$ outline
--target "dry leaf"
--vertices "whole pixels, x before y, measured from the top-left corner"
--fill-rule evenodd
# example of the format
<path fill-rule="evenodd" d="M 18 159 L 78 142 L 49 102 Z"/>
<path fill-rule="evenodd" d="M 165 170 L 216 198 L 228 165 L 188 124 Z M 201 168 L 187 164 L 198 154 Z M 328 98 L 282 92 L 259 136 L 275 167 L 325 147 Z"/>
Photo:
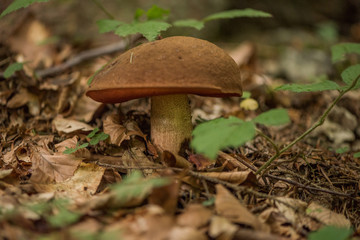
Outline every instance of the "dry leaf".
<path fill-rule="evenodd" d="M 327 225 L 330 225 L 335 226 L 341 228 L 348 228 L 352 227 L 350 222 L 344 215 L 336 213 L 318 204 L 313 202 L 314 203 L 310 203 L 306 210 L 307 215 L 312 217 Z"/>
<path fill-rule="evenodd" d="M 188 240 L 192 239 L 201 240 L 206 240 L 208 239 L 204 233 L 200 231 L 190 227 L 181 227 L 175 226 L 177 227 L 172 228 L 167 239 L 172 240 Z"/>
<path fill-rule="evenodd" d="M 231 223 L 227 218 L 216 216 L 211 217 L 211 221 L 209 229 L 209 235 L 213 238 L 220 239 L 217 237 L 221 236 L 221 240 L 229 240 L 234 239 L 233 237 L 238 228 L 235 224 Z"/>
<path fill-rule="evenodd" d="M 32 150 L 31 160 L 33 173 L 30 180 L 35 183 L 49 183 L 54 181 L 57 182 L 61 182 L 73 176 L 74 173 L 78 166 L 81 162 L 81 158 L 76 158 L 74 155 L 68 154 L 57 153 L 53 154 L 43 148 L 34 146 Z"/>
<path fill-rule="evenodd" d="M 143 134 L 140 129 L 137 125 L 135 121 L 128 121 L 123 124 L 125 125 L 121 125 L 119 120 L 119 116 L 115 114 L 107 116 L 103 123 L 103 125 L 104 133 L 108 134 L 110 138 L 110 142 L 113 144 L 120 146 L 122 142 L 126 140 L 130 140 L 131 135 L 132 136 L 138 136 L 142 138 L 146 141 L 146 135 Z"/>
<path fill-rule="evenodd" d="M 254 173 L 252 171 L 248 170 L 247 171 L 227 172 L 207 172 L 201 173 L 201 175 L 213 178 L 217 178 L 217 179 L 235 184 L 239 184 L 237 185 L 244 184 L 253 185 L 256 181 L 256 177 Z"/>
<path fill-rule="evenodd" d="M 60 133 L 71 133 L 77 131 L 82 131 L 86 132 L 88 131 L 92 131 L 94 128 L 87 124 L 79 121 L 69 119 L 65 119 L 61 116 L 59 114 L 52 122 L 52 123 L 56 130 Z"/>
<path fill-rule="evenodd" d="M 212 211 L 209 209 L 200 204 L 191 204 L 186 207 L 186 208 L 183 213 L 178 216 L 177 219 L 177 224 L 181 226 L 184 226 L 196 228 L 200 228 L 208 224 L 212 215 Z"/>
<path fill-rule="evenodd" d="M 226 218 L 232 222 L 245 225 L 257 230 L 269 232 L 269 227 L 263 223 L 244 206 L 240 202 L 240 201 L 233 196 L 226 188 L 219 184 L 216 187 L 216 194 L 215 207 L 217 214 Z"/>
<path fill-rule="evenodd" d="M 51 35 L 47 28 L 39 21 L 32 16 L 28 15 L 10 37 L 9 36 L 8 43 L 12 50 L 21 54 L 24 56 L 24 61 L 30 62 L 28 63 L 33 69 L 39 66 L 39 64 L 43 64 L 45 67 L 49 67 L 53 64 L 53 60 L 55 55 L 55 46 L 48 44 L 40 44 L 49 39 Z"/>
<path fill-rule="evenodd" d="M 39 115 L 40 111 L 40 104 L 38 96 L 28 92 L 25 88 L 21 88 L 17 94 L 16 94 L 8 101 L 7 106 L 9 108 L 18 108 L 27 105 L 30 113 L 34 116 L 35 116 Z"/>

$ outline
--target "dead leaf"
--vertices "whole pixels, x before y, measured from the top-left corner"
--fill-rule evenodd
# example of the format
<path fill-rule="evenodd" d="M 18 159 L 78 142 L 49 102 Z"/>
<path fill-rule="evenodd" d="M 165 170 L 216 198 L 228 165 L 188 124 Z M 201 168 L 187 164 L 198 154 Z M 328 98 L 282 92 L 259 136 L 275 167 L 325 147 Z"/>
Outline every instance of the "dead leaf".
<path fill-rule="evenodd" d="M 332 211 L 314 202 L 313 202 L 311 203 L 310 203 L 306 210 L 307 215 L 312 217 L 327 225 L 330 225 L 335 226 L 341 228 L 348 228 L 352 227 L 350 222 L 343 214 L 339 214 Z"/>
<path fill-rule="evenodd" d="M 177 224 L 181 226 L 191 227 L 196 228 L 200 228 L 208 224 L 212 215 L 213 214 L 211 210 L 207 208 L 200 204 L 191 204 L 186 207 L 186 208 L 183 213 L 180 214 L 177 218 Z"/>
<path fill-rule="evenodd" d="M 218 216 L 212 216 L 211 221 L 209 229 L 209 235 L 213 238 L 220 239 L 219 237 L 221 236 L 221 240 L 229 240 L 234 239 L 235 232 L 238 230 L 238 227 L 234 224 L 230 222 L 227 218 Z"/>
<path fill-rule="evenodd" d="M 8 44 L 12 50 L 19 53 L 24 56 L 24 61 L 27 61 L 33 70 L 41 64 L 45 67 L 49 67 L 53 64 L 53 60 L 55 55 L 55 46 L 48 44 L 41 44 L 51 37 L 51 35 L 49 31 L 41 22 L 31 15 L 29 13 L 23 21 L 19 26 L 8 39 Z"/>
<path fill-rule="evenodd" d="M 255 175 L 252 171 L 248 170 L 247 171 L 227 172 L 206 172 L 200 173 L 201 175 L 213 178 L 216 178 L 220 180 L 240 185 L 240 184 L 244 185 L 245 184 L 252 185 L 257 181 Z"/>
<path fill-rule="evenodd" d="M 191 227 L 181 227 L 177 226 L 173 228 L 172 228 L 169 234 L 168 239 L 171 240 L 186 240 L 193 239 L 200 240 L 204 240 L 208 239 L 204 233 L 198 230 Z"/>
<path fill-rule="evenodd" d="M 132 136 L 138 136 L 142 138 L 146 141 L 146 135 L 143 134 L 135 121 L 128 121 L 123 124 L 125 125 L 121 125 L 119 120 L 119 116 L 115 114 L 107 116 L 103 123 L 103 125 L 104 133 L 108 134 L 110 138 L 110 142 L 113 144 L 120 146 L 124 140 L 130 140 L 131 135 Z"/>
<path fill-rule="evenodd" d="M 7 106 L 9 108 L 18 108 L 27 105 L 30 113 L 34 116 L 35 116 L 39 115 L 40 111 L 40 104 L 38 96 L 28 92 L 25 88 L 21 88 L 17 94 L 16 94 L 8 101 Z"/>
<path fill-rule="evenodd" d="M 165 165 L 169 167 L 186 168 L 191 168 L 192 166 L 192 164 L 180 155 L 172 153 L 172 152 L 166 150 L 162 152 L 161 156 L 161 160 Z"/>
<path fill-rule="evenodd" d="M 194 164 L 195 164 L 197 170 L 202 171 L 214 165 L 214 162 L 204 156 L 200 154 L 190 154 L 188 159 L 190 160 L 188 161 Z"/>
<path fill-rule="evenodd" d="M 56 130 L 60 133 L 71 133 L 77 131 L 84 131 L 82 132 L 92 131 L 94 128 L 87 124 L 79 121 L 68 119 L 63 118 L 61 115 L 58 115 L 52 122 L 52 123 Z"/>
<path fill-rule="evenodd" d="M 81 163 L 81 159 L 74 156 L 70 154 L 57 153 L 53 154 L 43 148 L 34 146 L 32 149 L 31 159 L 32 163 L 32 168 L 33 172 L 30 180 L 35 183 L 49 183 L 54 181 L 57 182 L 62 182 L 71 177 L 72 177 L 79 164 Z"/>
<path fill-rule="evenodd" d="M 97 111 L 99 110 L 103 103 L 97 102 L 88 97 L 84 95 L 76 102 L 76 105 L 73 110 L 71 118 L 75 119 L 76 120 L 88 122 L 92 120 Z"/>
<path fill-rule="evenodd" d="M 153 204 L 162 207 L 166 213 L 172 215 L 176 212 L 177 208 L 179 193 L 180 186 L 180 182 L 175 180 L 170 183 L 170 184 L 160 187 L 154 188 L 151 193 L 148 199 L 149 204 Z"/>
<path fill-rule="evenodd" d="M 218 183 L 216 186 L 216 193 L 215 208 L 217 213 L 221 216 L 226 218 L 234 223 L 243 224 L 252 228 L 255 230 L 269 232 L 270 228 L 259 220 L 257 216 L 253 215 L 250 211 L 224 187 Z"/>

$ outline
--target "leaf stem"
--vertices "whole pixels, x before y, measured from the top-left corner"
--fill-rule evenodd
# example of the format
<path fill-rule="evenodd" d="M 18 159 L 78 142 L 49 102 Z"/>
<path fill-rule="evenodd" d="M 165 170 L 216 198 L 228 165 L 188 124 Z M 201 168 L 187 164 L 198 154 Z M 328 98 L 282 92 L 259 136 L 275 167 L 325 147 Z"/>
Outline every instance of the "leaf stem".
<path fill-rule="evenodd" d="M 113 20 L 114 19 L 116 18 L 111 14 L 111 13 L 107 11 L 101 3 L 97 0 L 91 0 L 94 4 L 104 12 L 109 18 Z"/>
<path fill-rule="evenodd" d="M 338 96 L 331 104 L 326 110 L 315 124 L 301 135 L 279 151 L 264 164 L 259 168 L 255 174 L 259 174 L 264 170 L 276 159 L 283 153 L 289 149 L 294 145 L 305 137 L 318 127 L 323 124 L 326 118 L 330 112 L 333 108 L 346 93 L 353 89 L 356 85 L 360 78 L 359 74 L 349 87 L 343 90 L 341 90 L 339 95 Z"/>
<path fill-rule="evenodd" d="M 256 132 L 262 137 L 264 138 L 272 145 L 276 152 L 276 155 L 279 154 L 279 148 L 274 141 L 260 130 L 256 128 Z"/>

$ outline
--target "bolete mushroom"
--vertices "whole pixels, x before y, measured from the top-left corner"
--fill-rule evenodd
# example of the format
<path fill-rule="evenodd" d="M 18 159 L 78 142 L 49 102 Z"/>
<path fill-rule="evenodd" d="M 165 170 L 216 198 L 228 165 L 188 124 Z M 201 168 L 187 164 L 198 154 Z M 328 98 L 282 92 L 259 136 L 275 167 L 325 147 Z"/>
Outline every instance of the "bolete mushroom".
<path fill-rule="evenodd" d="M 222 49 L 207 41 L 191 37 L 175 36 L 143 44 L 127 51 L 115 59 L 95 75 L 87 91 L 86 95 L 97 101 L 105 103 L 118 103 L 138 98 L 151 97 L 151 138 L 154 144 L 162 150 L 167 150 L 177 154 L 185 140 L 191 138 L 192 127 L 190 106 L 187 94 L 216 97 L 241 96 L 242 92 L 240 70 L 232 58 Z"/>

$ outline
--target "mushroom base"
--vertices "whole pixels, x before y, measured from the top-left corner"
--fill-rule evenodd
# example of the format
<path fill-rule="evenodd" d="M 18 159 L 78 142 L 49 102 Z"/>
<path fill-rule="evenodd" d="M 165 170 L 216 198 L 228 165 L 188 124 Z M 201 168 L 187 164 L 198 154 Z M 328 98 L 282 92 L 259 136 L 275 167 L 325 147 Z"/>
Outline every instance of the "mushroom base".
<path fill-rule="evenodd" d="M 167 150 L 178 155 L 182 145 L 186 140 L 190 140 L 193 126 L 191 120 L 191 111 L 187 95 L 166 95 L 162 96 L 157 96 L 151 97 L 151 138 L 154 144 L 161 150 Z"/>

